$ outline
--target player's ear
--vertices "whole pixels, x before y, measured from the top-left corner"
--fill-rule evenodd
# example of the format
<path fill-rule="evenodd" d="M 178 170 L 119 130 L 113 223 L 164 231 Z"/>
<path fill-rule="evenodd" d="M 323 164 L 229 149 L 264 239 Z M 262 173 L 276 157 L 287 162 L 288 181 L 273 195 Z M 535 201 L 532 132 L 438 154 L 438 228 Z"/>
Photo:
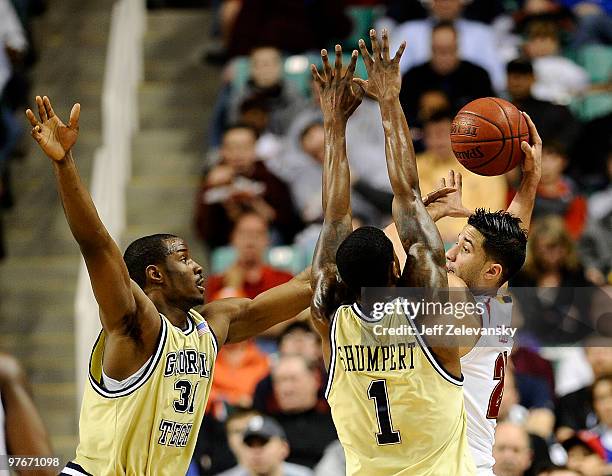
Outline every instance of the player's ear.
<path fill-rule="evenodd" d="M 502 275 L 503 269 L 502 265 L 498 263 L 490 263 L 488 268 L 485 272 L 485 278 L 491 282 L 496 284 L 500 280 Z"/>
<path fill-rule="evenodd" d="M 148 265 L 145 271 L 146 283 L 153 285 L 157 285 L 162 284 L 164 280 L 164 276 L 159 267 L 155 265 Z"/>

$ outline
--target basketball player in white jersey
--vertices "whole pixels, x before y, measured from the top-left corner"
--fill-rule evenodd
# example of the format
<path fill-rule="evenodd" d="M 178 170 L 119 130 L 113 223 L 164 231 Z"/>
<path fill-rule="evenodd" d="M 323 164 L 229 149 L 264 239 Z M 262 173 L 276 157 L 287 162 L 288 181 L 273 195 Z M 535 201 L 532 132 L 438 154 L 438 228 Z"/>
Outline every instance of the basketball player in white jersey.
<path fill-rule="evenodd" d="M 52 453 L 47 434 L 41 418 L 36 409 L 28 390 L 29 386 L 22 368 L 16 359 L 9 355 L 0 353 L 0 457 L 3 458 L 7 455 L 34 456 L 46 457 L 45 461 L 52 459 Z M 33 469 L 27 473 L 36 476 L 45 476 L 57 474 L 57 470 L 42 468 Z M 10 471 L 0 468 L 0 476 L 9 476 Z"/>
<path fill-rule="evenodd" d="M 541 172 L 541 154 L 542 142 L 535 126 L 528 115 L 524 114 L 529 127 L 532 146 L 525 141 L 521 145 L 524 155 L 522 166 L 523 175 L 519 189 L 507 211 L 489 212 L 479 208 L 474 212 L 466 209 L 461 202 L 461 175 L 450 170 L 448 178 L 441 181 L 441 187 L 453 187 L 456 191 L 436 198 L 427 208 L 434 220 L 447 216 L 468 218 L 468 223 L 459 235 L 456 244 L 446 253 L 449 286 L 458 288 L 464 286 L 470 289 L 460 299 L 483 303 L 486 308 L 479 325 L 485 329 L 511 328 L 512 303 L 510 297 L 499 291 L 524 263 L 528 231 Z M 509 334 L 498 336 L 475 336 L 472 342 L 466 342 L 461 352 L 461 367 L 464 378 L 464 398 L 468 421 L 468 441 L 479 476 L 492 475 L 495 461 L 492 455 L 496 422 L 503 394 L 505 369 L 514 342 Z M 405 257 L 394 225 L 390 225 L 385 231 L 393 242 L 395 251 L 403 265 Z"/>

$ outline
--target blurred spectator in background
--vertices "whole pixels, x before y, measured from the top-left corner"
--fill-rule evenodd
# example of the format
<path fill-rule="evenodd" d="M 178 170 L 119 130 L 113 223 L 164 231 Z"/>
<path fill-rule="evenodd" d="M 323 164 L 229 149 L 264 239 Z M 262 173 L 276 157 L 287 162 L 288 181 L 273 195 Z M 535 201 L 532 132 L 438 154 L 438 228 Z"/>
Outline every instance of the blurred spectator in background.
<path fill-rule="evenodd" d="M 579 432 L 563 443 L 563 446 L 567 453 L 567 467 L 578 472 L 582 475 L 595 476 L 603 476 L 610 473 L 606 471 L 605 456 L 605 451 L 597 439 L 597 436 L 586 432 Z"/>
<path fill-rule="evenodd" d="M 550 102 L 535 98 L 531 92 L 535 81 L 534 69 L 530 60 L 522 58 L 509 62 L 507 66 L 507 80 L 508 98 L 519 110 L 527 112 L 537 126 L 544 145 L 550 141 L 556 141 L 563 144 L 568 149 L 572 146 L 579 130 L 577 122 L 570 111 L 566 106 L 554 104 Z"/>
<path fill-rule="evenodd" d="M 250 76 L 243 88 L 232 92 L 230 99 L 228 119 L 231 124 L 238 120 L 240 105 L 245 99 L 256 97 L 260 100 L 265 101 L 269 117 L 266 129 L 275 134 L 284 134 L 296 114 L 303 108 L 305 100 L 292 83 L 283 79 L 283 58 L 280 50 L 270 46 L 254 47 L 250 53 Z"/>
<path fill-rule="evenodd" d="M 270 164 L 278 160 L 283 148 L 283 136 L 273 133 L 268 130 L 269 120 L 269 106 L 265 97 L 256 94 L 245 99 L 240 106 L 240 110 L 239 123 L 248 125 L 257 131 L 258 135 L 258 139 L 256 145 L 256 155 L 263 160 L 271 171 Z"/>
<path fill-rule="evenodd" d="M 584 270 L 578 260 L 575 243 L 566 230 L 563 220 L 556 216 L 549 216 L 535 221 L 531 227 L 525 264 L 522 269 L 510 282 L 512 288 L 518 288 L 514 294 L 517 298 L 518 307 L 524 318 L 523 326 L 520 332 L 533 337 L 541 344 L 559 344 L 577 342 L 592 332 L 591 315 L 591 290 L 582 288 L 591 285 L 585 278 Z"/>
<path fill-rule="evenodd" d="M 243 435 L 248 423 L 251 418 L 260 414 L 256 411 L 247 407 L 229 407 L 227 414 L 218 419 L 212 416 L 208 411 L 203 421 L 207 428 L 200 431 L 193 458 L 199 469 L 200 475 L 215 475 L 237 465 L 241 466 L 243 459 Z"/>
<path fill-rule="evenodd" d="M 606 189 L 592 195 L 588 202 L 588 226 L 583 235 L 579 244 L 580 256 L 585 266 L 587 279 L 597 285 L 612 284 L 612 151 L 608 157 L 608 185 Z"/>
<path fill-rule="evenodd" d="M 346 460 L 343 448 L 339 440 L 335 440 L 326 448 L 323 457 L 316 466 L 314 470 L 315 476 L 334 476 L 341 475 L 346 473 Z"/>
<path fill-rule="evenodd" d="M 31 457 L 52 457 L 52 452 L 48 435 L 41 418 L 33 402 L 30 392 L 29 384 L 23 369 L 17 360 L 8 354 L 0 353 L 0 454 L 4 456 L 9 455 L 27 455 Z M 58 471 L 39 469 L 36 474 L 43 476 L 56 474 Z"/>
<path fill-rule="evenodd" d="M 463 176 L 463 204 L 469 209 L 480 207 L 496 210 L 505 209 L 505 198 L 507 191 L 507 186 L 503 176 L 483 177 L 478 176 L 464 168 L 455 158 L 451 148 L 450 135 L 452 116 L 449 110 L 443 110 L 432 114 L 425 124 L 424 131 L 425 153 L 417 155 L 417 163 L 420 186 L 423 193 L 439 188 L 439 179 L 446 176 L 451 168 Z M 445 243 L 454 243 L 459 233 L 465 224 L 465 219 L 447 217 L 439 220 L 436 224 Z"/>
<path fill-rule="evenodd" d="M 248 422 L 242 438 L 243 442 L 241 453 L 240 465 L 221 474 L 220 476 L 311 476 L 313 471 L 308 468 L 300 465 L 284 462 L 289 455 L 290 447 L 283 429 L 274 419 L 264 416 L 254 416 Z"/>
<path fill-rule="evenodd" d="M 563 442 L 576 432 L 583 429 L 592 430 L 597 424 L 597 417 L 593 409 L 592 385 L 588 385 L 560 398 L 556 408 L 556 434 L 559 441 Z M 612 343 L 608 341 L 588 340 L 584 346 L 584 351 L 594 377 L 596 380 L 612 373 Z"/>
<path fill-rule="evenodd" d="M 386 0 L 387 7 L 386 16 L 396 22 L 401 23 L 410 20 L 426 18 L 428 15 L 428 11 L 421 0 Z M 500 0 L 472 0 L 468 2 L 463 0 L 464 8 L 462 17 L 486 23 L 489 23 L 504 11 L 503 2 Z"/>
<path fill-rule="evenodd" d="M 464 105 L 473 100 L 481 97 L 494 96 L 489 76 L 484 69 L 468 61 L 461 60 L 458 54 L 458 46 L 457 31 L 451 22 L 442 22 L 435 25 L 432 30 L 431 47 L 431 59 L 427 62 L 409 69 L 402 78 L 402 86 L 400 94 L 400 101 L 407 117 L 414 117 L 418 109 L 420 99 L 425 92 L 432 89 L 443 91 L 450 102 L 453 113 L 458 112 Z"/>
<path fill-rule="evenodd" d="M 319 403 L 318 390 L 321 384 L 320 380 L 319 367 L 302 356 L 298 355 L 281 355 L 272 372 L 273 387 L 276 399 L 279 405 L 279 412 L 273 415 L 279 422 L 285 431 L 291 450 L 288 461 L 313 468 L 321 458 L 327 445 L 338 438 L 328 407 L 324 408 Z"/>
<path fill-rule="evenodd" d="M 612 373 L 598 377 L 592 385 L 593 408 L 598 419 L 599 423 L 593 430 L 599 437 L 599 442 L 605 451 L 605 459 L 606 463 L 612 463 Z"/>
<path fill-rule="evenodd" d="M 539 469 L 535 476 L 584 476 L 584 473 L 576 470 L 571 469 L 566 466 L 551 465 Z"/>
<path fill-rule="evenodd" d="M 566 229 L 572 239 L 577 240 L 581 235 L 586 224 L 587 212 L 587 203 L 585 197 L 580 194 L 574 181 L 563 174 L 568 162 L 565 147 L 560 143 L 552 141 L 543 144 L 542 159 L 542 172 L 533 212 L 533 219 L 551 216 L 561 217 L 564 221 Z M 508 197 L 508 204 L 512 200 L 515 191 L 511 190 Z"/>
<path fill-rule="evenodd" d="M 298 225 L 290 195 L 286 185 L 266 168 L 263 162 L 257 160 L 255 148 L 257 137 L 256 132 L 248 126 L 238 125 L 230 128 L 225 132 L 221 149 L 221 162 L 204 176 L 199 190 L 196 195 L 196 215 L 195 219 L 197 231 L 201 239 L 211 248 L 228 244 L 233 223 L 244 211 L 255 211 L 265 218 L 271 224 L 274 242 L 290 242 Z"/>
<path fill-rule="evenodd" d="M 590 80 L 587 72 L 568 58 L 561 56 L 560 52 L 561 48 L 558 29 L 554 22 L 547 21 L 534 21 L 529 24 L 527 31 L 527 39 L 524 45 L 525 54 L 532 60 L 535 74 L 535 83 L 532 88 L 532 93 L 536 98 L 549 101 L 554 103 L 567 105 L 578 95 L 583 93 L 588 89 Z"/>
<path fill-rule="evenodd" d="M 269 229 L 268 222 L 259 214 L 251 211 L 240 215 L 235 222 L 231 237 L 231 245 L 236 253 L 236 260 L 221 274 L 213 275 L 208 278 L 206 289 L 207 302 L 224 297 L 246 297 L 252 299 L 261 293 L 273 287 L 286 282 L 292 278 L 291 274 L 285 271 L 271 267 L 265 263 L 266 252 L 270 244 Z"/>
<path fill-rule="evenodd" d="M 325 385 L 327 374 L 322 357 L 320 339 L 318 335 L 311 327 L 307 321 L 298 319 L 289 324 L 281 333 L 278 339 L 278 355 L 300 355 L 318 367 L 319 381 L 318 397 L 319 401 L 318 406 L 321 410 L 329 409 L 324 396 Z M 273 388 L 271 373 L 265 377 L 257 384 L 253 400 L 253 407 L 265 414 L 275 414 L 281 410 Z M 309 315 L 309 310 L 305 310 L 305 314 Z"/>
<path fill-rule="evenodd" d="M 512 423 L 506 422 L 502 422 L 497 425 L 495 433 L 495 442 L 493 450 L 493 455 L 496 462 L 494 468 L 494 472 L 496 476 L 523 476 L 531 464 L 532 458 L 532 452 L 530 448 L 529 437 L 528 433 L 522 426 Z"/>
<path fill-rule="evenodd" d="M 246 212 L 236 220 L 231 236 L 231 245 L 236 253 L 236 259 L 222 274 L 213 275 L 208 278 L 206 289 L 207 302 L 217 299 L 228 297 L 246 297 L 252 299 L 262 292 L 289 281 L 292 277 L 291 273 L 266 265 L 266 253 L 270 244 L 269 231 L 269 226 L 266 220 L 255 212 Z M 280 333 L 290 322 L 279 323 L 258 336 L 257 341 L 261 343 L 266 340 L 277 338 Z M 263 376 L 258 373 L 250 379 L 255 379 L 250 393 L 254 390 L 254 384 Z M 224 352 L 222 348 L 220 355 Z"/>
<path fill-rule="evenodd" d="M 431 0 L 429 8 L 429 17 L 422 20 L 408 21 L 399 25 L 394 29 L 392 37 L 394 43 L 390 51 L 396 51 L 402 41 L 407 41 L 407 47 L 399 65 L 403 74 L 414 66 L 424 63 L 430 59 L 431 50 L 432 29 L 437 22 L 443 21 L 452 22 L 458 34 L 459 57 L 464 60 L 469 61 L 484 68 L 489 74 L 495 89 L 502 92 L 505 88 L 505 73 L 502 60 L 496 49 L 496 41 L 493 29 L 486 24 L 464 19 L 462 15 L 465 1 L 461 0 Z"/>
<path fill-rule="evenodd" d="M 263 44 L 273 46 L 291 54 L 305 52 L 311 50 L 318 50 L 324 47 L 330 47 L 334 40 L 346 37 L 351 32 L 351 22 L 344 10 L 344 2 L 340 0 L 249 0 L 243 1 L 233 27 L 228 47 L 230 57 L 249 54 L 254 45 Z"/>
<path fill-rule="evenodd" d="M 209 398 L 209 407 L 216 413 L 220 413 L 215 409 L 226 404 L 233 406 L 251 407 L 253 395 L 257 383 L 269 373 L 269 361 L 268 356 L 258 349 L 253 339 L 239 343 L 226 345 L 220 349 L 215 366 L 215 377 Z"/>
<path fill-rule="evenodd" d="M 250 50 L 250 57 L 248 79 L 243 83 L 235 80 L 233 76 L 237 74 L 230 65 L 230 77 L 218 97 L 209 133 L 209 146 L 218 147 L 221 140 L 222 131 L 230 124 L 238 122 L 240 115 L 240 109 L 243 102 L 250 99 L 256 99 L 265 106 L 267 114 L 265 130 L 274 134 L 281 135 L 285 134 L 289 125 L 295 116 L 305 105 L 306 101 L 292 83 L 284 80 L 283 75 L 283 60 L 281 50 L 271 46 L 259 46 Z"/>
<path fill-rule="evenodd" d="M 306 224 L 306 228 L 296 236 L 295 242 L 303 251 L 306 256 L 312 256 L 319 234 L 323 216 L 321 196 L 323 160 L 325 151 L 323 125 L 317 114 L 308 117 L 313 121 L 302 125 L 298 138 L 299 146 L 289 144 L 279 163 L 274 168 L 288 183 L 301 220 Z M 352 172 L 356 166 L 350 155 L 353 186 L 352 187 L 351 204 L 354 216 L 360 217 L 368 224 L 379 225 L 384 221 L 382 217 L 390 213 L 392 194 L 373 185 L 368 179 L 369 175 L 378 175 L 382 172 L 386 173 L 386 165 L 377 161 L 381 158 L 384 162 L 384 145 L 380 145 L 380 150 L 373 155 L 369 165 L 363 164 L 364 176 Z M 379 111 L 377 117 L 380 123 Z M 372 150 L 368 147 L 363 150 Z"/>

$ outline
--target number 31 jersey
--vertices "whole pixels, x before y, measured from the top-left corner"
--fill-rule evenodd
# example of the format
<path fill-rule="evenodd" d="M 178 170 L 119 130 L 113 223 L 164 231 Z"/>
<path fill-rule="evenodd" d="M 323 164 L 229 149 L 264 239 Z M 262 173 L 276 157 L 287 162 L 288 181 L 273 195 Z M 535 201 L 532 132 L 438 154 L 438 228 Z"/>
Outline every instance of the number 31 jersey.
<path fill-rule="evenodd" d="M 463 399 L 462 382 L 445 372 L 425 345 L 409 318 L 397 313 L 386 314 L 380 319 L 373 319 L 362 311 L 356 303 L 350 306 L 341 306 L 333 316 L 330 329 L 331 357 L 326 396 L 331 407 L 333 419 L 346 456 L 346 474 L 364 476 L 424 476 L 473 475 L 475 470 L 467 443 L 467 425 Z"/>
<path fill-rule="evenodd" d="M 496 421 L 503 394 L 505 370 L 513 345 L 512 336 L 500 333 L 501 335 L 483 335 L 473 349 L 461 359 L 462 372 L 464 376 L 464 395 L 468 424 L 468 441 L 479 474 L 493 475 L 492 469 L 495 463 L 492 453 L 495 436 Z M 476 302 L 481 302 L 486 306 L 486 311 L 483 315 L 482 328 L 495 329 L 511 328 L 512 302 L 510 296 L 497 296 L 475 296 Z"/>
<path fill-rule="evenodd" d="M 188 318 L 188 327 L 184 331 L 172 325 L 166 317 L 159 315 L 162 322 L 158 345 L 143 374 L 121 390 L 110 391 L 102 383 L 102 362 L 105 334 L 101 333 L 91 355 L 89 381 L 85 386 L 79 426 L 80 440 L 75 461 L 86 473 L 72 472 L 68 474 L 91 474 L 98 476 L 139 475 L 174 476 L 186 473 L 193 453 L 212 382 L 213 368 L 217 353 L 217 342 L 203 317 L 191 309 Z"/>

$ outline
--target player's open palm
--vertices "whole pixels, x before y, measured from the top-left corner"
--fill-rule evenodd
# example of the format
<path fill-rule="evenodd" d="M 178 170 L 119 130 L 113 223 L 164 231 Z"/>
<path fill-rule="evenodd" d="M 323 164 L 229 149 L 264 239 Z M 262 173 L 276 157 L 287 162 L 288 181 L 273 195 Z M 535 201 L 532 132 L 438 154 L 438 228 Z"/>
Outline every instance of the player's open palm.
<path fill-rule="evenodd" d="M 395 56 L 390 59 L 388 33 L 386 29 L 382 29 L 382 49 L 379 44 L 376 31 L 373 28 L 370 32 L 370 36 L 372 48 L 372 55 L 370 55 L 364 40 L 359 39 L 359 46 L 366 68 L 368 75 L 368 81 L 366 81 L 357 77 L 354 81 L 363 87 L 367 95 L 373 99 L 380 101 L 384 99 L 394 99 L 399 97 L 401 86 L 400 60 L 406 46 L 406 42 L 402 42 Z"/>
<path fill-rule="evenodd" d="M 315 83 L 319 90 L 321 108 L 325 119 L 338 119 L 346 122 L 362 101 L 364 94 L 363 89 L 357 85 L 353 83 L 353 77 L 356 65 L 358 54 L 356 50 L 352 53 L 350 64 L 343 75 L 342 54 L 342 50 L 340 45 L 336 45 L 335 50 L 336 57 L 334 67 L 331 66 L 326 50 L 322 50 L 321 54 L 323 65 L 321 74 L 315 65 L 311 65 L 311 70 Z"/>
<path fill-rule="evenodd" d="M 37 96 L 36 101 L 40 120 L 38 120 L 31 109 L 26 109 L 26 115 L 32 127 L 31 135 L 38 143 L 41 148 L 49 158 L 55 161 L 61 161 L 75 144 L 78 136 L 78 123 L 80 112 L 80 104 L 75 104 L 71 111 L 68 125 L 65 125 L 54 112 L 48 97 L 43 97 Z"/>

